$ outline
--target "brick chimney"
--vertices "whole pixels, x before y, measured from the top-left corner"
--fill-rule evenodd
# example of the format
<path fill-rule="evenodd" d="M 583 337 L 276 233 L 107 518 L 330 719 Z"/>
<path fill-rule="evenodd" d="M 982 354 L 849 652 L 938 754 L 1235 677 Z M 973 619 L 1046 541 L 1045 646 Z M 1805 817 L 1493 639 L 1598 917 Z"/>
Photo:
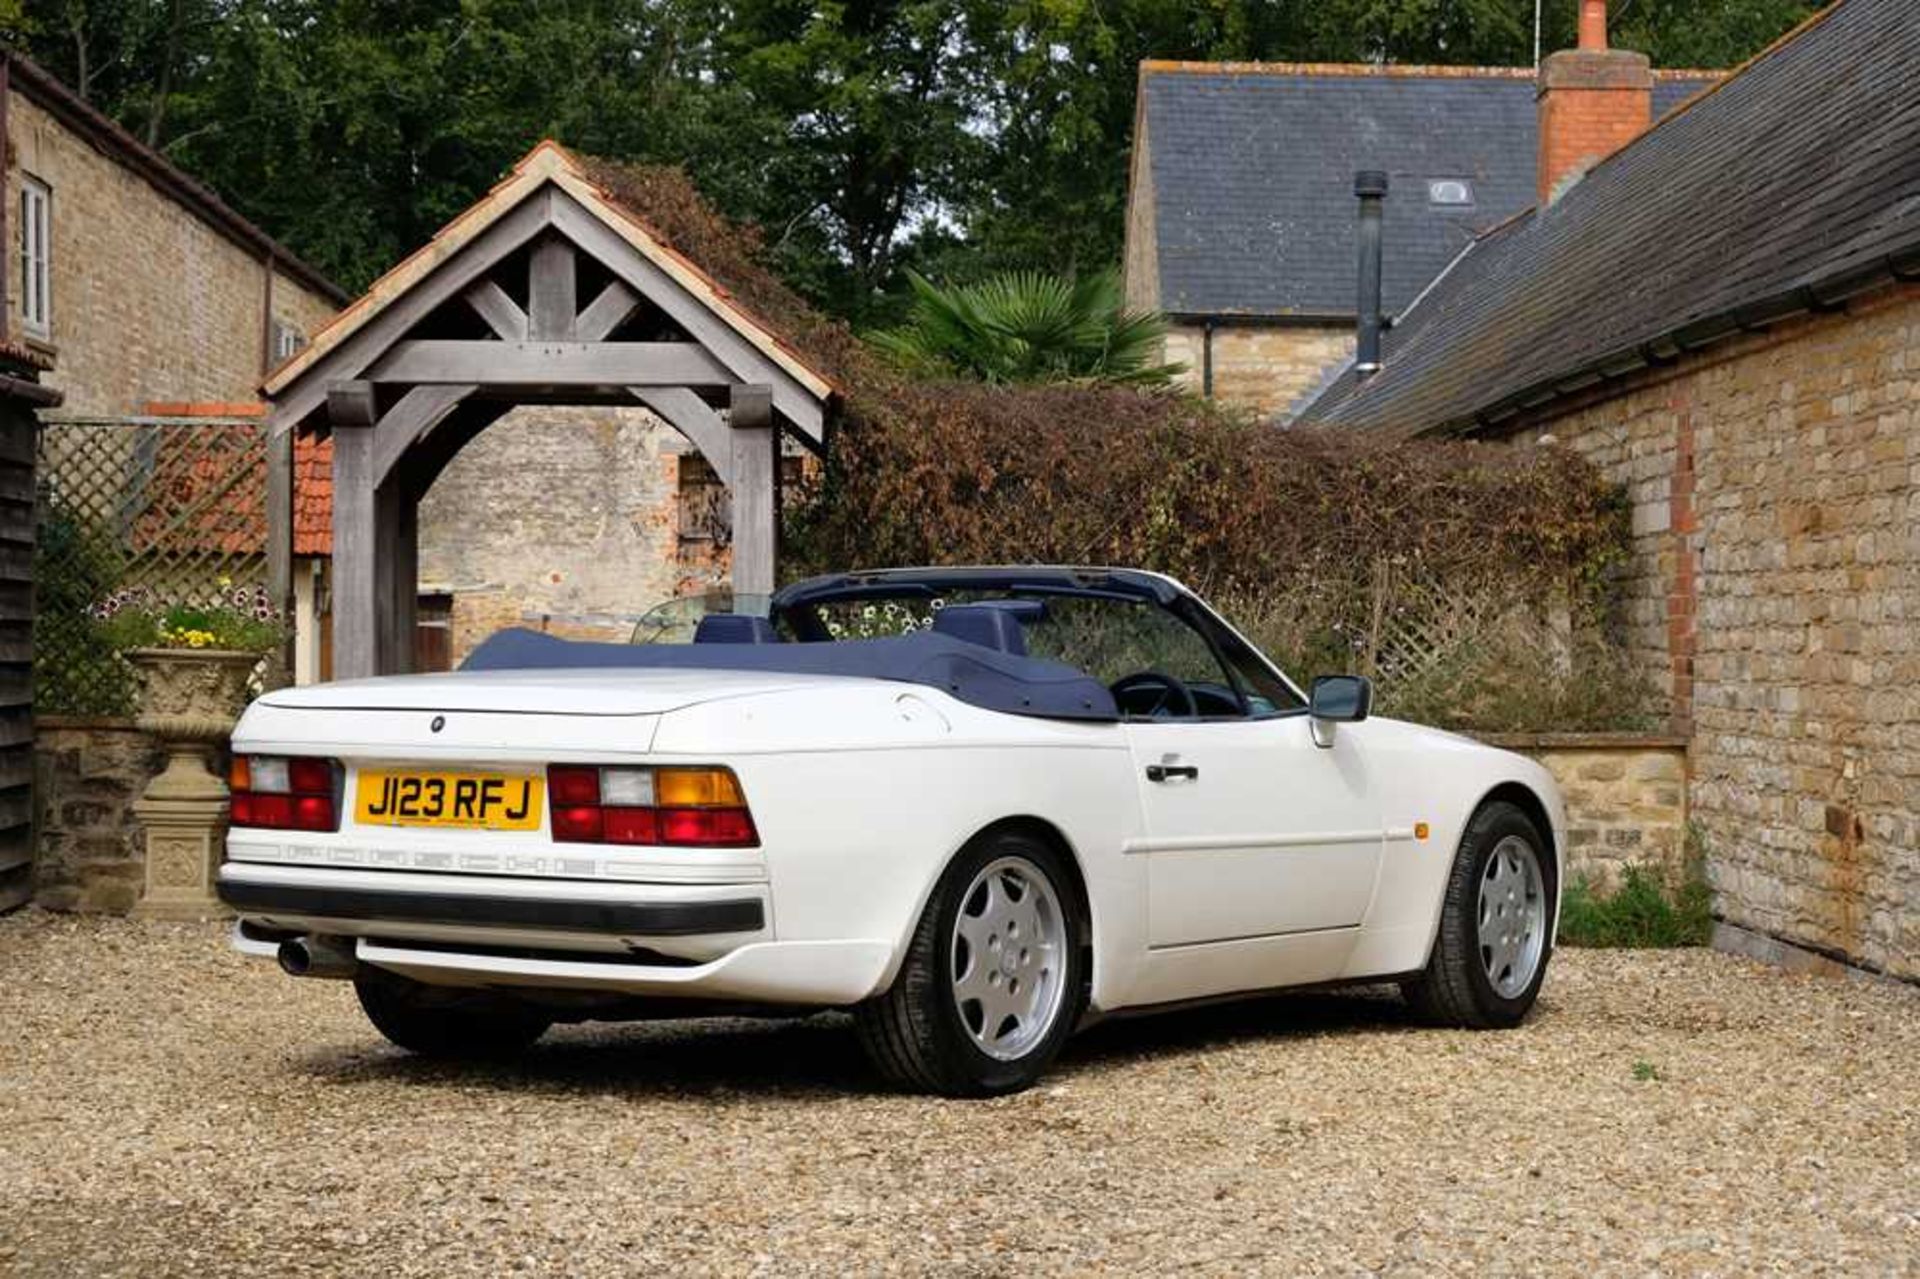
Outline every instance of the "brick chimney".
<path fill-rule="evenodd" d="M 1549 55 L 1539 68 L 1537 90 L 1539 144 L 1537 170 L 1538 196 L 1542 206 L 1552 202 L 1580 173 L 1645 130 L 1651 121 L 1653 79 L 1649 60 L 1644 54 L 1608 48 L 1606 0 L 1581 0 L 1578 47 Z"/>

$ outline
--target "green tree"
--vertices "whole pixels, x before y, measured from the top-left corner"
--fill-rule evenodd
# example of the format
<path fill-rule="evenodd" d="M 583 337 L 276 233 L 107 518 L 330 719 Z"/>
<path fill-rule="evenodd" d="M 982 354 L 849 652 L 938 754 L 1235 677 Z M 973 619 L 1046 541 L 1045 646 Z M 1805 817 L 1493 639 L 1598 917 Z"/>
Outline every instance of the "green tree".
<path fill-rule="evenodd" d="M 941 289 L 910 269 L 906 273 L 914 299 L 905 325 L 873 334 L 874 345 L 916 371 L 1004 384 L 1069 381 L 1154 386 L 1168 386 L 1183 366 L 1157 361 L 1166 323 L 1158 314 L 1127 311 L 1115 271 L 1092 272 L 1075 280 L 1029 271 L 998 275 L 976 284 Z"/>
<path fill-rule="evenodd" d="M 719 147 L 709 157 L 690 157 L 689 170 L 723 207 L 761 222 L 780 266 L 801 288 L 839 313 L 865 321 L 917 244 L 950 239 L 952 213 L 976 197 L 985 147 L 975 128 L 992 89 L 991 67 L 978 52 L 997 28 L 1000 7 L 991 0 L 910 0 L 906 2 L 800 3 L 795 0 L 735 0 L 710 6 L 716 33 L 709 68 L 712 88 L 700 110 Z"/>
<path fill-rule="evenodd" d="M 527 0 L 240 0 L 214 37 L 205 71 L 180 94 L 167 154 L 229 195 L 238 207 L 351 289 L 360 289 L 474 200 L 543 135 L 559 136 L 584 149 L 628 152 L 670 108 L 674 46 L 654 23 L 647 0 L 576 0 L 555 6 Z"/>
<path fill-rule="evenodd" d="M 1525 63 L 1532 57 L 1533 0 L 0 0 L 0 32 L 348 288 L 358 290 L 478 196 L 543 135 L 613 158 L 681 164 L 725 213 L 761 224 L 772 264 L 812 299 L 866 327 L 899 319 L 909 301 L 904 268 L 967 282 L 1010 269 L 1086 275 L 1118 258 L 1139 62 L 1146 58 Z M 1614 43 L 1647 50 L 1659 65 L 1724 66 L 1752 54 L 1814 8 L 1813 0 L 1615 0 Z M 1571 43 L 1577 0 L 1546 0 L 1543 45 L 1550 50 Z"/>
<path fill-rule="evenodd" d="M 1730 67 L 1751 57 L 1776 38 L 1824 7 L 1818 0 L 1626 0 L 1615 5 L 1610 29 L 1613 44 L 1647 52 L 1658 67 Z"/>

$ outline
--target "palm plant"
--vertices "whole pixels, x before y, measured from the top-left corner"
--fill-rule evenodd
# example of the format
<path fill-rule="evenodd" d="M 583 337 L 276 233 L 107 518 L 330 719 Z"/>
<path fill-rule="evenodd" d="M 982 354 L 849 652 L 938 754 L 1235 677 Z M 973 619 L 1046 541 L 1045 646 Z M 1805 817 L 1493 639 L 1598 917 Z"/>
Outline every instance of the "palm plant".
<path fill-rule="evenodd" d="M 1158 313 L 1127 311 L 1117 271 L 1108 271 L 1071 279 L 1036 271 L 1017 271 L 996 276 L 976 284 L 941 287 L 908 270 L 914 300 L 905 325 L 871 335 L 874 345 L 908 367 L 925 373 L 1005 384 L 1072 381 L 1166 387 L 1185 367 L 1158 361 L 1166 321 Z"/>

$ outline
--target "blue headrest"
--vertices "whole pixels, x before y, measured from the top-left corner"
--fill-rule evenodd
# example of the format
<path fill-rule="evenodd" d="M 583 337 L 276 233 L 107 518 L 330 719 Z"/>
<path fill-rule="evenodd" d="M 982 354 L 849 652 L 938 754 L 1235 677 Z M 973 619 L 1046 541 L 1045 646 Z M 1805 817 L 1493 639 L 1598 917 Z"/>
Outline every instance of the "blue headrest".
<path fill-rule="evenodd" d="M 734 614 L 710 614 L 701 618 L 696 627 L 693 642 L 697 644 L 768 644 L 780 642 L 772 624 L 767 618 Z"/>
<path fill-rule="evenodd" d="M 1024 656 L 1027 650 L 1020 617 L 1022 610 L 1000 606 L 995 602 L 959 605 L 949 605 L 935 614 L 932 629 L 937 633 L 1016 656 Z"/>

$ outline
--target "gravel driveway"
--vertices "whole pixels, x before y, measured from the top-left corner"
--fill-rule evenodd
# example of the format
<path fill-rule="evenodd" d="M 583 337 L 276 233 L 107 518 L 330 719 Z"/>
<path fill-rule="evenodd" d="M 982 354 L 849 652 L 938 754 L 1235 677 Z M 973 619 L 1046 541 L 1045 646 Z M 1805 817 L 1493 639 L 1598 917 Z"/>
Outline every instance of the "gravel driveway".
<path fill-rule="evenodd" d="M 387 1047 L 362 1021 L 345 984 L 294 981 L 225 950 L 221 929 L 27 914 L 0 921 L 0 1271 L 27 1274 L 439 1274 L 520 1268 L 545 1273 L 1079 1269 L 1516 1271 L 1820 1269 L 1911 1273 L 1920 1246 L 1920 990 L 1786 975 L 1713 953 L 1560 953 L 1534 1019 L 1510 1034 L 1413 1029 L 1393 1001 L 1361 995 L 1292 997 L 1107 1025 L 1080 1038 L 1040 1089 L 998 1102 L 956 1103 L 876 1091 L 844 1019 L 562 1028 L 513 1068 L 424 1065 Z"/>

